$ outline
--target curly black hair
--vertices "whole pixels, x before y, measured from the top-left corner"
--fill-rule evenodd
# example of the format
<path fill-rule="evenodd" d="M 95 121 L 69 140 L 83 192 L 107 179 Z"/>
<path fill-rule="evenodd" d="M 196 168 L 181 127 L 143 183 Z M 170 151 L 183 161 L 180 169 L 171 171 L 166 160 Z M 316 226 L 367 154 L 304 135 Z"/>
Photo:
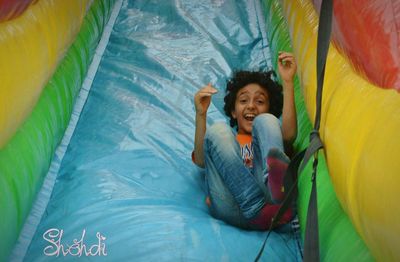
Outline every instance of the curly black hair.
<path fill-rule="evenodd" d="M 230 118 L 230 124 L 233 128 L 237 125 L 237 121 L 232 116 L 232 111 L 234 110 L 236 97 L 239 90 L 249 84 L 258 84 L 267 91 L 269 97 L 270 107 L 269 113 L 270 113 L 279 118 L 282 113 L 283 101 L 282 86 L 277 82 L 272 79 L 272 76 L 276 76 L 275 72 L 272 70 L 266 72 L 254 71 L 238 71 L 234 72 L 233 77 L 227 81 L 226 94 L 224 98 L 224 111 L 226 115 Z"/>

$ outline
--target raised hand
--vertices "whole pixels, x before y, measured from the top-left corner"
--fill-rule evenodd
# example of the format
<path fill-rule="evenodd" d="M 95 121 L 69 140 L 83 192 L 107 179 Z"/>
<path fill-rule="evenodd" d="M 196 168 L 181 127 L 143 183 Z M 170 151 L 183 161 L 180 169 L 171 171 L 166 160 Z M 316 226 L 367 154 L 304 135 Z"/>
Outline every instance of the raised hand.
<path fill-rule="evenodd" d="M 194 102 L 196 110 L 196 114 L 200 115 L 204 115 L 206 114 L 210 104 L 212 95 L 216 94 L 219 91 L 213 87 L 212 86 L 210 82 L 209 84 L 201 89 L 195 94 L 194 98 Z"/>
<path fill-rule="evenodd" d="M 278 60 L 278 71 L 281 77 L 282 81 L 287 82 L 292 82 L 296 73 L 297 69 L 297 67 L 295 59 L 292 53 L 284 52 L 280 51 L 279 53 Z"/>
<path fill-rule="evenodd" d="M 282 81 L 283 93 L 282 125 L 282 135 L 285 145 L 291 145 L 296 138 L 297 134 L 297 118 L 295 105 L 294 94 L 294 79 L 297 69 L 297 65 L 294 57 L 292 53 L 284 52 L 279 52 L 278 61 L 278 70 Z"/>

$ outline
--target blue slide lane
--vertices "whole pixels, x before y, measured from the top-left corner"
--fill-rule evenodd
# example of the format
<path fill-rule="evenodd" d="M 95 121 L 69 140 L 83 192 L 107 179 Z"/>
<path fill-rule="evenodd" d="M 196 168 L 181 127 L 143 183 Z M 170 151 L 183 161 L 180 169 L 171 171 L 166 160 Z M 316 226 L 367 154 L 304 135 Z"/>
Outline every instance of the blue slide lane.
<path fill-rule="evenodd" d="M 235 228 L 211 217 L 205 204 L 204 173 L 191 162 L 195 126 L 193 96 L 198 89 L 210 82 L 220 90 L 216 96 L 208 114 L 209 124 L 226 119 L 222 112 L 224 91 L 226 80 L 235 69 L 264 70 L 271 68 L 269 50 L 264 34 L 260 3 L 256 0 L 193 0 L 183 1 L 161 0 L 157 1 L 133 0 L 123 2 L 85 104 L 60 167 L 48 204 L 27 251 L 24 261 L 48 261 L 52 259 L 89 261 L 252 261 L 257 255 L 267 232 L 252 232 Z M 289 227 L 272 233 L 263 255 L 264 261 L 301 261 L 298 237 Z M 76 245 L 68 249 L 76 241 Z"/>

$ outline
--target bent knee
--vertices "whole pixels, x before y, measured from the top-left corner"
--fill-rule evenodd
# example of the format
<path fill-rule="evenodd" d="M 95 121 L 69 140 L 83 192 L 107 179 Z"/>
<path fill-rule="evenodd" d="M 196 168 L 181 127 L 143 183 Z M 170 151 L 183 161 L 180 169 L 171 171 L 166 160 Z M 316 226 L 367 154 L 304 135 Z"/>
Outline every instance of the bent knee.
<path fill-rule="evenodd" d="M 232 129 L 226 123 L 222 122 L 217 122 L 210 126 L 206 131 L 205 139 L 217 141 L 221 141 L 229 139 L 232 139 L 233 135 Z"/>
<path fill-rule="evenodd" d="M 278 122 L 279 124 L 279 119 L 275 116 L 273 114 L 267 113 L 264 113 L 257 115 L 254 121 L 256 122 L 254 123 L 263 121 L 274 122 Z"/>
<path fill-rule="evenodd" d="M 254 121 L 253 125 L 260 126 L 260 125 L 264 125 L 280 127 L 280 122 L 278 118 L 272 114 L 268 113 L 264 113 L 257 115 Z"/>
<path fill-rule="evenodd" d="M 218 122 L 216 123 L 215 123 L 209 127 L 208 127 L 206 131 L 206 135 L 212 136 L 217 135 L 222 135 L 228 132 L 231 132 L 231 130 L 229 126 L 226 123 L 222 122 Z"/>

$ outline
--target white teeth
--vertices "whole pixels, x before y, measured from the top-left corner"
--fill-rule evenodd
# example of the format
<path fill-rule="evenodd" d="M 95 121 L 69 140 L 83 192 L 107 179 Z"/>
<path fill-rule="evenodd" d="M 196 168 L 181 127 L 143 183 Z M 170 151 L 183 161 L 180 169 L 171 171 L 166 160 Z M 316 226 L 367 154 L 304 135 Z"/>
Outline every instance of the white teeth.
<path fill-rule="evenodd" d="M 254 114 L 248 114 L 244 115 L 244 117 L 245 119 L 250 121 L 254 120 L 254 119 L 256 115 Z"/>

